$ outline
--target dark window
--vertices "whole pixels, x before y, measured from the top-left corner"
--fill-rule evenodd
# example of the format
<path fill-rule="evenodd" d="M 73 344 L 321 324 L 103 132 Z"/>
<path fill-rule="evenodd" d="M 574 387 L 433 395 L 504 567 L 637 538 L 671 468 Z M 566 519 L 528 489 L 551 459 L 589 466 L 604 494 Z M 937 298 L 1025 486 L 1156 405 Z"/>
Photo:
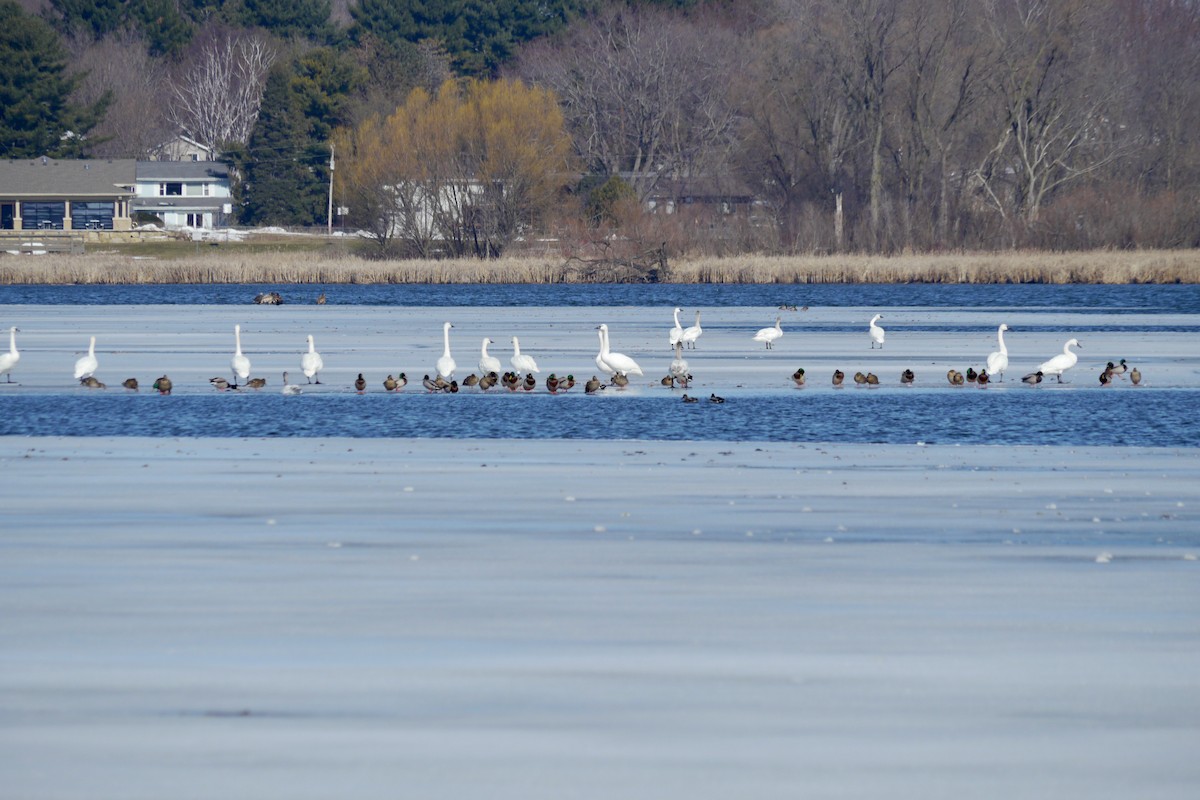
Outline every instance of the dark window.
<path fill-rule="evenodd" d="M 0 204 L 0 229 L 12 230 L 14 226 L 15 209 L 13 204 Z"/>
<path fill-rule="evenodd" d="M 27 230 L 38 229 L 62 229 L 65 212 L 65 204 L 61 202 L 29 202 L 22 205 L 23 228 Z"/>
<path fill-rule="evenodd" d="M 77 230 L 113 230 L 113 202 L 76 202 L 71 205 L 72 219 L 72 229 Z"/>

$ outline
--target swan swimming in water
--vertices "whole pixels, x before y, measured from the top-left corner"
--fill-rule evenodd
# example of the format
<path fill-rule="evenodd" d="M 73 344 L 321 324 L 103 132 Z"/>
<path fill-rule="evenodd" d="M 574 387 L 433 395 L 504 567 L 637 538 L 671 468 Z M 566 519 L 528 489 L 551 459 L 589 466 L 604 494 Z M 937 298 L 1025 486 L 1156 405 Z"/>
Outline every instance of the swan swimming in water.
<path fill-rule="evenodd" d="M 18 351 L 15 339 L 15 333 L 20 331 L 17 327 L 10 327 L 10 350 L 6 353 L 0 353 L 0 375 L 7 375 L 7 382 L 12 383 L 11 372 L 20 359 L 20 354 Z"/>
<path fill-rule="evenodd" d="M 669 344 L 672 348 L 681 341 L 684 331 L 679 320 L 679 316 L 682 308 L 676 307 L 673 312 L 674 318 L 674 326 L 669 332 Z"/>
<path fill-rule="evenodd" d="M 695 324 L 684 330 L 681 336 L 681 342 L 690 349 L 694 349 L 696 342 L 703 332 L 700 322 L 700 311 L 697 309 L 695 317 Z"/>
<path fill-rule="evenodd" d="M 510 359 L 510 363 L 517 372 L 532 373 L 538 373 L 539 371 L 535 360 L 530 356 L 521 354 L 520 350 L 518 337 L 513 336 L 512 341 L 514 352 Z"/>
<path fill-rule="evenodd" d="M 754 341 L 764 342 L 767 349 L 773 349 L 774 342 L 781 338 L 783 334 L 781 327 L 781 317 L 777 316 L 774 326 L 761 329 L 752 337 Z"/>
<path fill-rule="evenodd" d="M 500 360 L 497 358 L 488 354 L 487 349 L 488 345 L 495 342 L 488 337 L 484 337 L 482 341 L 481 350 L 481 356 L 478 365 L 481 374 L 485 376 L 493 372 L 500 374 L 502 367 Z"/>
<path fill-rule="evenodd" d="M 643 372 L 638 364 L 631 358 L 623 354 L 612 352 L 610 347 L 607 324 L 602 324 L 597 328 L 601 333 L 601 351 L 597 359 L 598 363 L 602 360 L 611 373 L 626 377 L 631 374 L 642 376 Z"/>
<path fill-rule="evenodd" d="M 314 337 L 311 335 L 307 335 L 308 351 L 302 355 L 301 362 L 302 371 L 309 383 L 313 383 L 313 377 L 316 376 L 315 383 L 320 384 L 319 373 L 323 368 L 323 360 L 319 353 L 315 352 Z"/>
<path fill-rule="evenodd" d="M 999 350 L 990 354 L 987 359 L 986 366 L 986 370 L 990 375 L 995 375 L 999 374 L 1003 381 L 1003 373 L 1007 368 L 1009 360 L 1008 353 L 1003 337 L 1003 333 L 1009 329 L 1007 325 L 1003 323 L 999 326 L 997 334 L 999 346 Z"/>
<path fill-rule="evenodd" d="M 449 330 L 454 326 L 448 321 L 443 324 L 444 342 L 444 351 L 442 356 L 437 360 L 436 364 L 437 376 L 447 379 L 452 378 L 456 368 L 456 363 L 451 354 L 449 336 Z"/>
<path fill-rule="evenodd" d="M 251 366 L 249 359 L 242 352 L 240 338 L 240 325 L 235 325 L 235 352 L 231 360 L 231 368 L 235 379 L 232 385 L 236 389 L 240 380 L 244 380 L 249 377 Z"/>
<path fill-rule="evenodd" d="M 74 369 L 74 378 L 79 381 L 83 381 L 92 376 L 98 367 L 98 361 L 95 355 L 95 348 L 96 336 L 91 336 L 88 353 L 76 361 Z"/>
<path fill-rule="evenodd" d="M 1073 337 L 1064 344 L 1063 353 L 1056 355 L 1039 366 L 1037 371 L 1046 376 L 1053 375 L 1057 377 L 1058 382 L 1062 383 L 1062 376 L 1065 371 L 1075 366 L 1078 359 L 1077 355 L 1070 350 L 1071 346 L 1082 348 L 1080 342 Z"/>
<path fill-rule="evenodd" d="M 877 344 L 881 350 L 885 339 L 885 330 L 876 324 L 878 320 L 882 318 L 882 314 L 876 314 L 871 320 L 869 324 L 869 334 L 871 341 L 871 347 L 873 350 Z"/>
<path fill-rule="evenodd" d="M 281 390 L 281 394 L 286 395 L 298 395 L 302 393 L 302 387 L 289 383 L 289 373 L 286 371 L 282 372 L 283 385 Z"/>

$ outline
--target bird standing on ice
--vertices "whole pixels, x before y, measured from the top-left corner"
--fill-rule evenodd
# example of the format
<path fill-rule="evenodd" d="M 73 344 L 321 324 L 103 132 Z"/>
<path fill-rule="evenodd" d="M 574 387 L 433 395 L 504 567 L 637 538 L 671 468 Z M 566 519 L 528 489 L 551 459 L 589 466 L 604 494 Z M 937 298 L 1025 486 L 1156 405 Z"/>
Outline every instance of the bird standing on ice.
<path fill-rule="evenodd" d="M 679 340 L 674 343 L 675 358 L 671 362 L 668 369 L 668 377 L 682 384 L 686 389 L 690 378 L 688 362 L 682 356 L 682 344 Z"/>
<path fill-rule="evenodd" d="M 83 381 L 92 376 L 98 367 L 98 361 L 95 355 L 95 348 L 96 336 L 91 336 L 88 353 L 76 361 L 74 369 L 74 378 L 78 381 Z"/>
<path fill-rule="evenodd" d="M 695 324 L 683 330 L 680 341 L 689 349 L 694 349 L 696 342 L 703 332 L 700 322 L 700 311 L 697 310 L 695 316 Z"/>
<path fill-rule="evenodd" d="M 777 316 L 774 326 L 761 329 L 753 336 L 753 341 L 764 342 L 766 349 L 773 349 L 774 342 L 781 338 L 783 334 L 781 327 L 781 317 Z"/>
<path fill-rule="evenodd" d="M 235 325 L 235 352 L 231 359 L 231 368 L 235 379 L 231 387 L 237 389 L 240 381 L 249 378 L 251 366 L 249 359 L 242 352 L 240 340 L 240 325 Z"/>
<path fill-rule="evenodd" d="M 315 352 L 314 337 L 311 335 L 307 335 L 308 351 L 302 355 L 301 362 L 302 371 L 309 383 L 313 383 L 314 375 L 316 378 L 315 383 L 320 384 L 319 373 L 323 368 L 323 360 L 319 353 Z"/>
<path fill-rule="evenodd" d="M 871 347 L 873 350 L 877 344 L 881 350 L 885 339 L 885 330 L 876 324 L 878 320 L 882 319 L 882 314 L 877 314 L 871 318 L 869 325 L 869 334 L 871 341 Z"/>
<path fill-rule="evenodd" d="M 436 365 L 437 375 L 448 380 L 452 378 L 456 368 L 456 363 L 451 354 L 449 336 L 449 330 L 454 326 L 448 321 L 443 324 L 444 346 L 444 351 L 442 356 L 437 360 Z"/>
<path fill-rule="evenodd" d="M 499 359 L 488 354 L 487 349 L 488 345 L 495 342 L 487 337 L 482 338 L 480 362 L 477 364 L 482 375 L 486 376 L 490 373 L 495 372 L 498 376 L 501 372 L 502 366 Z"/>
<path fill-rule="evenodd" d="M 1077 339 L 1073 338 L 1064 343 L 1063 353 L 1057 355 L 1040 365 L 1037 371 L 1046 376 L 1056 375 L 1058 382 L 1062 383 L 1062 376 L 1065 371 L 1075 366 L 1078 359 L 1077 355 L 1070 350 L 1071 347 L 1082 347 Z"/>
<path fill-rule="evenodd" d="M 684 331 L 679 320 L 680 308 L 676 307 L 673 312 L 674 318 L 674 326 L 669 332 L 669 344 L 672 348 L 681 341 Z"/>
<path fill-rule="evenodd" d="M 536 362 L 531 356 L 522 354 L 520 350 L 518 337 L 512 336 L 512 342 L 514 351 L 513 355 L 510 359 L 510 363 L 517 372 L 532 373 L 538 373 L 539 371 Z"/>
<path fill-rule="evenodd" d="M 598 365 L 602 362 L 605 366 L 605 371 L 611 374 L 626 377 L 630 374 L 643 375 L 641 368 L 633 359 L 623 354 L 612 352 L 610 347 L 607 324 L 602 324 L 597 328 L 600 332 L 601 348 L 600 353 L 597 357 Z"/>
<path fill-rule="evenodd" d="M 10 348 L 8 352 L 4 353 L 0 353 L 0 375 L 7 375 L 7 382 L 12 383 L 11 372 L 20 359 L 20 354 L 18 351 L 15 339 L 15 333 L 20 330 L 15 327 L 10 327 Z"/>
<path fill-rule="evenodd" d="M 998 338 L 999 350 L 990 354 L 987 359 L 986 366 L 986 372 L 994 376 L 999 374 L 1003 380 L 1003 373 L 1007 368 L 1009 360 L 1008 353 L 1003 337 L 1003 333 L 1009 329 L 1007 325 L 1003 323 L 999 326 L 997 336 Z"/>

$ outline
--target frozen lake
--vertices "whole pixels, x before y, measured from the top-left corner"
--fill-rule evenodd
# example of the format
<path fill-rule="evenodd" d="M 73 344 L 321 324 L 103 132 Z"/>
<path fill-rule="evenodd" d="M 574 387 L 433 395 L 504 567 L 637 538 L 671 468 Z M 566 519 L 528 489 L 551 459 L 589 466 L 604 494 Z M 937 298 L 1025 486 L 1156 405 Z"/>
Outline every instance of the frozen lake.
<path fill-rule="evenodd" d="M 738 303 L 704 309 L 705 334 L 688 357 L 699 396 L 726 395 L 727 404 L 686 406 L 664 386 L 670 309 L 639 305 L 445 306 L 24 303 L 1 294 L 0 328 L 17 325 L 22 357 L 0 401 L 0 798 L 531 798 L 919 797 L 924 798 L 1193 798 L 1200 783 L 1200 463 L 1195 432 L 1200 361 L 1191 340 L 1200 317 L 1184 301 L 1131 303 L 1126 310 L 981 305 L 815 306 L 802 313 Z M 506 363 L 514 333 L 543 370 L 591 377 L 600 322 L 647 373 L 623 392 L 513 395 L 382 393 L 383 375 L 432 371 L 447 318 L 457 361 L 472 372 L 483 335 Z M 1066 385 L 949 388 L 944 371 L 983 363 L 1003 320 L 1015 376 L 1079 338 L 1085 345 Z M 228 373 L 235 323 L 264 391 L 218 394 L 207 378 Z M 326 358 L 324 384 L 281 398 L 278 373 L 298 368 L 309 332 Z M 105 391 L 74 386 L 70 368 L 94 334 Z M 1145 385 L 1100 388 L 1094 376 L 1107 359 L 1139 365 Z M 876 371 L 879 389 L 832 388 L 833 369 Z M 170 398 L 118 388 L 125 376 L 148 383 L 166 372 L 177 386 Z M 779 313 L 786 333 L 772 352 L 748 340 Z M 889 330 L 884 351 L 869 351 L 865 321 L 880 311 Z M 364 397 L 349 388 L 359 371 L 371 380 Z M 803 390 L 789 380 L 799 365 L 811 376 Z M 897 381 L 906 366 L 918 374 L 912 389 Z"/>

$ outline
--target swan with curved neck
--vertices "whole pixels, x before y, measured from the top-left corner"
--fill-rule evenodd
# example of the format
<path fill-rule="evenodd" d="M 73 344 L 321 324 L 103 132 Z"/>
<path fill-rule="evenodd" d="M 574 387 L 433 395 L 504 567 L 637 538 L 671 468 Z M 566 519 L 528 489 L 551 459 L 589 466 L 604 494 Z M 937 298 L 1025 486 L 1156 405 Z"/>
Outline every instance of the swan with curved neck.
<path fill-rule="evenodd" d="M 674 318 L 674 326 L 669 333 L 669 344 L 673 349 L 676 344 L 680 342 L 684 331 L 679 320 L 679 316 L 682 308 L 676 307 L 673 312 Z"/>
<path fill-rule="evenodd" d="M 20 330 L 16 327 L 10 327 L 10 350 L 6 353 L 0 353 L 0 375 L 7 375 L 7 382 L 12 383 L 11 372 L 20 359 L 20 354 L 17 348 L 15 337 L 15 333 Z"/>
<path fill-rule="evenodd" d="M 774 326 L 761 329 L 753 336 L 753 341 L 764 342 L 766 349 L 773 349 L 774 342 L 781 338 L 783 334 L 781 327 L 781 317 L 777 316 Z"/>
<path fill-rule="evenodd" d="M 240 380 L 244 380 L 249 377 L 251 366 L 250 361 L 242 352 L 240 338 L 240 325 L 235 325 L 235 352 L 231 359 L 231 369 L 234 376 L 233 388 L 237 388 Z"/>
<path fill-rule="evenodd" d="M 682 342 L 676 341 L 674 344 L 675 357 L 670 364 L 668 370 L 669 377 L 682 384 L 684 388 L 688 388 L 688 383 L 690 378 L 688 362 L 682 356 Z"/>
<path fill-rule="evenodd" d="M 1039 366 L 1037 371 L 1046 376 L 1054 375 L 1059 383 L 1063 383 L 1062 376 L 1065 371 L 1075 366 L 1079 357 L 1071 351 L 1070 347 L 1083 347 L 1077 339 L 1073 338 L 1064 343 L 1063 352 L 1053 357 Z"/>
<path fill-rule="evenodd" d="M 702 335 L 703 331 L 700 322 L 700 311 L 697 310 L 695 316 L 695 324 L 684 330 L 681 336 L 681 340 L 685 346 L 691 349 L 695 348 L 696 340 Z"/>
<path fill-rule="evenodd" d="M 309 383 L 313 383 L 314 375 L 316 378 L 315 383 L 320 384 L 319 373 L 323 368 L 323 359 L 315 350 L 314 337 L 311 335 L 307 335 L 308 351 L 302 355 L 301 362 L 302 371 Z"/>
<path fill-rule="evenodd" d="M 885 330 L 876 324 L 878 320 L 882 318 L 883 314 L 876 314 L 871 320 L 869 324 L 869 334 L 871 341 L 871 347 L 873 350 L 877 344 L 881 350 L 885 339 Z"/>
<path fill-rule="evenodd" d="M 486 376 L 494 371 L 497 375 L 501 375 L 502 365 L 498 358 L 489 355 L 487 349 L 489 344 L 494 343 L 490 338 L 484 337 L 482 341 L 481 350 L 481 355 L 478 367 L 483 376 Z"/>
<path fill-rule="evenodd" d="M 611 352 L 607 324 L 602 324 L 597 328 L 600 332 L 601 350 L 597 358 L 597 363 L 603 362 L 607 367 L 606 371 L 616 375 L 626 377 L 631 374 L 643 375 L 641 368 L 633 359 L 623 354 Z"/>
<path fill-rule="evenodd" d="M 448 380 L 453 377 L 456 367 L 456 363 L 451 354 L 449 336 L 449 331 L 453 326 L 448 320 L 443 326 L 444 349 L 443 354 L 436 362 L 437 375 Z"/>
<path fill-rule="evenodd" d="M 522 354 L 520 350 L 518 337 L 513 336 L 512 341 L 514 352 L 509 362 L 517 372 L 530 373 L 535 373 L 539 372 L 536 362 L 531 356 Z"/>
<path fill-rule="evenodd" d="M 1009 330 L 1008 326 L 1003 323 L 999 326 L 997 334 L 999 350 L 990 354 L 987 359 L 986 366 L 986 370 L 991 376 L 1000 375 L 1003 380 L 1003 373 L 1007 368 L 1009 360 L 1008 355 L 1008 351 L 1005 344 L 1003 335 L 1005 331 Z"/>
<path fill-rule="evenodd" d="M 95 347 L 96 337 L 92 336 L 90 339 L 89 349 L 87 354 L 76 361 L 74 372 L 74 379 L 82 381 L 92 376 L 98 367 L 98 361 L 95 355 Z"/>

